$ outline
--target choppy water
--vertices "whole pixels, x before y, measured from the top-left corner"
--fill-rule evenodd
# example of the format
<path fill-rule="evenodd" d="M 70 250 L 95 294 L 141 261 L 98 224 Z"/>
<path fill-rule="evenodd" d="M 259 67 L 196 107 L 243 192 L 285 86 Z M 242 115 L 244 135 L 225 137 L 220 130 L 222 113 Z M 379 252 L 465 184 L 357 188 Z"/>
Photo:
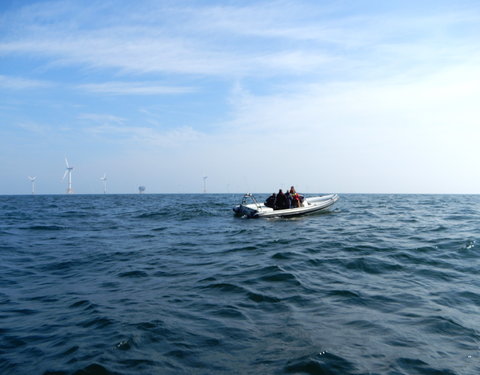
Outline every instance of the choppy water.
<path fill-rule="evenodd" d="M 480 196 L 392 195 L 343 195 L 330 212 L 293 219 L 235 219 L 230 208 L 241 199 L 239 195 L 76 195 L 72 196 L 2 196 L 0 200 L 0 374 L 381 374 L 478 375 L 480 371 Z"/>

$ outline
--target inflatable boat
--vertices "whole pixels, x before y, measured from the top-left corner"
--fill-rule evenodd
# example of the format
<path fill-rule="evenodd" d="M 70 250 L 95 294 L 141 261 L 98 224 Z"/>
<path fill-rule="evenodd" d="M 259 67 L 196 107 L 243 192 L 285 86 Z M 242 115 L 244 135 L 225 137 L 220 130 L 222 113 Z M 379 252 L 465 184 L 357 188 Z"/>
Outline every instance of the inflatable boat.
<path fill-rule="evenodd" d="M 308 214 L 320 211 L 325 210 L 332 206 L 339 198 L 338 194 L 332 194 L 305 198 L 301 207 L 297 207 L 284 209 L 275 209 L 268 207 L 263 203 L 259 203 L 256 199 L 253 194 L 245 194 L 241 203 L 233 208 L 233 210 L 237 216 L 242 216 L 250 218 L 271 217 L 289 217 Z"/>

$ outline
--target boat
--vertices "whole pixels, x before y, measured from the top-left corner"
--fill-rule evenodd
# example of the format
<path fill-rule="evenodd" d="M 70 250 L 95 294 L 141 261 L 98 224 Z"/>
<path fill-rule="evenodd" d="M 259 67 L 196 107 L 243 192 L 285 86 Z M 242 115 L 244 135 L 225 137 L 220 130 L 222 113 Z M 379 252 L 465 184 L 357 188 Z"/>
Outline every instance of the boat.
<path fill-rule="evenodd" d="M 284 209 L 275 209 L 268 207 L 263 203 L 259 203 L 253 194 L 248 193 L 243 196 L 241 203 L 233 208 L 235 215 L 250 218 L 261 218 L 284 217 L 290 217 L 308 214 L 325 210 L 332 206 L 339 198 L 338 194 L 332 194 L 305 198 L 301 207 L 297 207 Z"/>

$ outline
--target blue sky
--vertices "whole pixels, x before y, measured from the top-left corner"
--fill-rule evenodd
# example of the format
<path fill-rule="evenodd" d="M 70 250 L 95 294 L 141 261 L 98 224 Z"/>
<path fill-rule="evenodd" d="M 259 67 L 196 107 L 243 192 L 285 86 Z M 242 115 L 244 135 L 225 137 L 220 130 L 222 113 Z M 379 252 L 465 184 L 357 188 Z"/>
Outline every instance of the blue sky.
<path fill-rule="evenodd" d="M 480 147 L 480 4 L 476 1 L 89 1 L 3 1 L 0 9 L 0 194 L 28 194 L 31 186 L 27 176 L 37 176 L 36 192 L 48 194 L 65 193 L 66 182 L 62 180 L 66 156 L 73 167 L 73 187 L 76 193 L 102 193 L 101 177 L 106 173 L 110 193 L 134 193 L 141 184 L 151 193 L 193 193 L 203 191 L 203 175 L 208 175 L 208 192 L 269 192 L 295 184 L 300 192 L 376 193 L 480 193 Z"/>

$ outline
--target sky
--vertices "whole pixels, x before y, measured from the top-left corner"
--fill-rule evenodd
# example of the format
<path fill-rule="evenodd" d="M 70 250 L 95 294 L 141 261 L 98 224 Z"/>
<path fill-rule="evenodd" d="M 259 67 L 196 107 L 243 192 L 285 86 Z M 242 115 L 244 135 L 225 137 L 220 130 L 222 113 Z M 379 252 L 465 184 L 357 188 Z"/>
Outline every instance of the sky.
<path fill-rule="evenodd" d="M 1 0 L 0 5 L 0 194 L 29 194 L 32 186 L 27 176 L 36 176 L 37 194 L 62 194 L 66 192 L 65 157 L 73 168 L 72 177 L 75 194 L 103 193 L 102 175 L 106 174 L 108 193 L 136 193 L 142 184 L 148 193 L 202 193 L 205 175 L 208 193 L 271 192 L 294 185 L 300 193 L 480 193 L 480 3 L 476 1 L 285 0 L 271 1 L 147 1 L 49 1 Z"/>

